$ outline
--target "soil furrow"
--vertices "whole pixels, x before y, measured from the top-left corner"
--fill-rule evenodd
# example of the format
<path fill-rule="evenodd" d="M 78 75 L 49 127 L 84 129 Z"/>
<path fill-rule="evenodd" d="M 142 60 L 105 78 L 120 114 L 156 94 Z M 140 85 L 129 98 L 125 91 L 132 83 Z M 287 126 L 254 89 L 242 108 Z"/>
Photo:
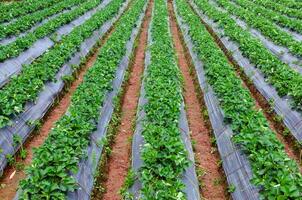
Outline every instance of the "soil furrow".
<path fill-rule="evenodd" d="M 289 157 L 297 162 L 301 172 L 302 172 L 301 159 L 301 153 L 302 153 L 301 149 L 297 149 L 295 146 L 295 139 L 289 135 L 284 137 L 285 126 L 278 116 L 272 109 L 269 103 L 261 94 L 249 79 L 243 71 L 239 65 L 232 56 L 232 54 L 224 45 L 217 34 L 215 32 L 201 17 L 200 19 L 201 23 L 205 25 L 206 28 L 211 35 L 213 37 L 217 44 L 222 50 L 236 71 L 238 77 L 242 79 L 243 86 L 247 88 L 251 93 L 254 99 L 256 104 L 256 108 L 262 110 L 268 122 L 270 127 L 275 133 L 280 142 L 284 144 L 285 151 Z M 191 5 L 192 10 L 197 14 L 192 6 Z"/>
<path fill-rule="evenodd" d="M 112 150 L 108 162 L 106 166 L 108 172 L 107 173 L 103 184 L 105 191 L 103 195 L 103 199 L 108 200 L 116 200 L 121 199 L 119 192 L 124 183 L 125 178 L 127 175 L 130 164 L 131 146 L 131 141 L 130 139 L 133 134 L 133 122 L 135 121 L 138 102 L 140 88 L 141 86 L 141 78 L 143 74 L 144 66 L 145 53 L 145 49 L 147 45 L 148 28 L 150 21 L 153 2 L 152 0 L 149 3 L 140 32 L 137 42 L 137 46 L 135 50 L 134 57 L 133 61 L 130 67 L 130 75 L 121 104 L 121 113 L 122 113 L 120 125 L 118 128 L 113 144 L 111 148 Z"/>
<path fill-rule="evenodd" d="M 216 151 L 216 148 L 211 145 L 211 131 L 208 127 L 206 120 L 202 113 L 203 109 L 198 98 L 198 95 L 195 90 L 194 82 L 193 78 L 190 74 L 190 65 L 189 56 L 185 47 L 183 46 L 181 33 L 178 28 L 173 10 L 172 2 L 169 1 L 170 24 L 173 37 L 174 44 L 178 58 L 178 63 L 184 79 L 184 93 L 183 93 L 186 105 L 186 111 L 190 129 L 191 133 L 191 137 L 193 141 L 197 168 L 200 181 L 201 181 L 201 194 L 204 199 L 227 199 L 226 190 L 225 178 L 218 164 L 220 160 Z"/>
<path fill-rule="evenodd" d="M 74 74 L 75 80 L 71 83 L 65 85 L 65 92 L 59 95 L 57 102 L 48 112 L 44 117 L 42 121 L 42 124 L 39 130 L 34 131 L 31 135 L 23 145 L 23 149 L 27 152 L 27 156 L 24 160 L 20 158 L 17 152 L 16 163 L 12 166 L 7 166 L 0 180 L 0 200 L 9 200 L 13 199 L 15 195 L 19 185 L 19 181 L 26 177 L 24 167 L 29 166 L 33 158 L 34 149 L 37 148 L 43 144 L 51 130 L 54 126 L 56 121 L 60 119 L 64 115 L 68 108 L 70 104 L 72 95 L 75 91 L 78 86 L 82 83 L 84 75 L 90 67 L 92 67 L 97 58 L 99 50 L 102 46 L 107 40 L 114 30 L 115 25 L 119 19 L 118 19 L 103 37 L 100 38 L 100 42 L 95 48 L 91 50 L 91 54 L 87 58 L 85 64 L 81 66 L 79 70 Z M 129 8 L 130 2 L 124 12 Z"/>

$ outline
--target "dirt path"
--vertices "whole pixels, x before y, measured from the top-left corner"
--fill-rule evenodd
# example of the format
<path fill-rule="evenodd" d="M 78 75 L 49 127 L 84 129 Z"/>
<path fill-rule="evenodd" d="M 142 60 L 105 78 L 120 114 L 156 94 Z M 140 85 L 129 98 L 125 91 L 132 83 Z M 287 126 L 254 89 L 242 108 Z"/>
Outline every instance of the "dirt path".
<path fill-rule="evenodd" d="M 124 183 L 125 178 L 128 172 L 128 169 L 130 165 L 131 143 L 129 140 L 133 134 L 132 124 L 135 120 L 140 89 L 141 85 L 141 78 L 143 74 L 144 66 L 145 50 L 147 43 L 147 33 L 150 20 L 151 16 L 153 1 L 151 0 L 148 6 L 144 20 L 142 26 L 138 41 L 138 45 L 136 49 L 133 64 L 132 69 L 129 80 L 122 102 L 122 112 L 121 123 L 116 134 L 114 142 L 112 146 L 112 151 L 107 165 L 108 169 L 107 179 L 104 181 L 105 192 L 102 199 L 109 200 L 117 200 L 122 198 L 119 194 L 119 191 Z"/>
<path fill-rule="evenodd" d="M 221 172 L 218 165 L 219 159 L 213 151 L 213 147 L 211 145 L 211 132 L 207 127 L 206 122 L 202 114 L 202 109 L 195 91 L 194 82 L 192 76 L 190 75 L 189 62 L 186 58 L 186 50 L 183 46 L 181 40 L 181 34 L 178 29 L 173 11 L 173 6 L 170 0 L 168 5 L 170 16 L 170 24 L 173 37 L 174 44 L 178 58 L 178 62 L 182 73 L 184 78 L 184 97 L 186 105 L 186 110 L 189 123 L 189 127 L 191 132 L 191 139 L 197 143 L 194 146 L 195 155 L 197 168 L 205 173 L 202 178 L 202 187 L 201 194 L 204 199 L 219 200 L 227 199 L 226 191 L 226 187 L 224 181 L 224 176 Z"/>
<path fill-rule="evenodd" d="M 84 76 L 87 71 L 94 63 L 97 57 L 100 47 L 103 45 L 114 30 L 114 25 L 100 40 L 100 45 L 94 50 L 92 56 L 88 57 L 86 62 L 77 73 L 77 77 L 71 84 L 68 88 L 68 91 L 64 94 L 63 94 L 58 103 L 51 109 L 43 120 L 43 124 L 39 130 L 31 135 L 25 143 L 23 148 L 27 151 L 27 157 L 23 161 L 18 155 L 16 159 L 17 165 L 22 167 L 21 169 L 17 169 L 16 165 L 14 166 L 9 166 L 6 168 L 2 177 L 0 180 L 0 200 L 9 200 L 13 199 L 15 195 L 19 185 L 19 181 L 25 178 L 24 166 L 30 166 L 33 156 L 33 149 L 38 147 L 42 145 L 53 127 L 56 121 L 60 119 L 60 117 L 64 115 L 68 108 L 70 104 L 72 94 L 74 93 L 79 84 L 81 84 Z"/>
<path fill-rule="evenodd" d="M 97 54 L 95 54 L 88 60 L 87 64 L 83 67 L 79 73 L 78 77 L 72 84 L 69 90 L 61 99 L 58 105 L 55 106 L 49 113 L 45 119 L 43 124 L 40 130 L 31 137 L 24 145 L 24 148 L 27 152 L 27 156 L 25 160 L 23 160 L 18 157 L 17 162 L 26 166 L 30 165 L 33 157 L 33 148 L 37 148 L 43 144 L 55 122 L 62 116 L 63 116 L 67 109 L 70 103 L 71 97 L 77 87 L 82 81 L 83 77 L 86 72 L 93 64 L 96 58 Z M 5 184 L 4 188 L 0 189 L 0 200 L 11 200 L 14 196 L 18 186 L 19 181 L 25 178 L 24 170 L 17 170 L 16 172 L 16 167 L 8 167 L 5 172 L 1 180 L 1 184 Z M 10 177 L 15 171 L 15 175 L 11 178 Z"/>
<path fill-rule="evenodd" d="M 256 108 L 262 110 L 268 122 L 270 127 L 275 133 L 278 139 L 284 146 L 285 151 L 290 158 L 296 161 L 299 167 L 301 173 L 302 173 L 302 169 L 301 156 L 302 150 L 296 150 L 294 146 L 294 138 L 289 136 L 290 137 L 284 137 L 283 133 L 285 126 L 283 123 L 276 120 L 277 115 L 271 111 L 271 107 L 265 98 L 261 94 L 253 84 L 253 83 L 249 81 L 245 73 L 241 69 L 241 68 L 232 56 L 232 53 L 228 51 L 228 49 L 224 46 L 219 37 L 209 25 L 202 19 L 200 19 L 205 26 L 208 31 L 212 36 L 215 40 L 218 46 L 222 49 L 224 53 L 227 57 L 231 65 L 233 65 L 238 77 L 242 79 L 244 87 L 250 91 L 252 96 L 255 100 Z M 192 10 L 196 13 L 192 7 L 191 5 Z"/>

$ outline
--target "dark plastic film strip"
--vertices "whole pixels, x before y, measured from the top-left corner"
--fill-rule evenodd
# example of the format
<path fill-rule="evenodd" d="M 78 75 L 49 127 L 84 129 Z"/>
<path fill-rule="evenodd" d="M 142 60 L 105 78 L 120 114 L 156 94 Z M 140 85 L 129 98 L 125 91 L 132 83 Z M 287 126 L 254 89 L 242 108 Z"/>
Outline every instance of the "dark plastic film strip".
<path fill-rule="evenodd" d="M 193 62 L 198 80 L 199 85 L 202 90 L 204 95 L 204 99 L 208 112 L 211 124 L 214 132 L 219 153 L 221 158 L 224 171 L 229 185 L 233 185 L 237 189 L 230 194 L 234 200 L 240 200 L 245 199 L 254 200 L 259 199 L 259 189 L 252 185 L 250 181 L 252 177 L 252 173 L 250 165 L 246 156 L 241 150 L 241 149 L 232 142 L 232 137 L 234 133 L 232 132 L 231 128 L 224 123 L 224 118 L 222 109 L 220 108 L 218 100 L 213 91 L 210 85 L 207 83 L 204 70 L 202 61 L 198 59 L 197 54 L 193 50 L 193 43 L 190 38 L 188 33 L 189 29 L 187 25 L 183 23 L 183 21 L 177 12 L 177 7 L 174 1 L 174 7 L 176 14 L 177 21 L 181 28 L 184 38 L 184 40 L 188 49 Z"/>

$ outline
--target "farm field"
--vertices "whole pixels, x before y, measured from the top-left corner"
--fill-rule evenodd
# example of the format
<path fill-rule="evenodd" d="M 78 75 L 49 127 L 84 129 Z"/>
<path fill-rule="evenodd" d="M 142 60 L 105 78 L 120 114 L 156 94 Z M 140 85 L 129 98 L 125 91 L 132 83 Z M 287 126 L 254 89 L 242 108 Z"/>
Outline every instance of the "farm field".
<path fill-rule="evenodd" d="M 302 200 L 302 1 L 297 0 L 70 0 L 22 0 L 0 2 L 0 200 L 119 200 L 143 199 L 150 200 L 229 200 Z"/>

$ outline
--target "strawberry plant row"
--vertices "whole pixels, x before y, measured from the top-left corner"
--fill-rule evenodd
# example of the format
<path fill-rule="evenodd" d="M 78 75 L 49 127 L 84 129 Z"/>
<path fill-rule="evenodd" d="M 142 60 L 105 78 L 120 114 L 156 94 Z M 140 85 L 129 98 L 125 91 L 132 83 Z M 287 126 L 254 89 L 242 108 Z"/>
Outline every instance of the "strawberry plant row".
<path fill-rule="evenodd" d="M 281 60 L 281 61 L 300 73 L 301 75 L 302 73 L 302 62 L 300 58 L 292 54 L 289 50 L 289 49 L 283 46 L 278 45 L 266 37 L 258 30 L 250 27 L 243 21 L 242 20 L 232 16 L 232 18 L 236 23 L 239 26 L 244 30 L 248 31 L 253 36 L 260 40 L 263 45 L 273 54 Z M 227 12 L 226 10 L 220 7 L 215 8 L 221 12 Z M 212 3 L 214 5 L 215 5 L 213 1 Z"/>
<path fill-rule="evenodd" d="M 15 57 L 19 55 L 25 50 L 27 49 L 37 41 L 37 40 L 47 36 L 47 35 L 51 34 L 63 25 L 68 24 L 81 15 L 85 14 L 88 11 L 94 8 L 101 3 L 100 2 L 99 0 L 87 0 L 89 1 L 85 2 L 78 7 L 71 11 L 67 13 L 63 13 L 63 14 L 55 18 L 48 21 L 44 24 L 36 29 L 32 32 L 25 35 L 16 39 L 16 40 L 11 43 L 7 44 L 9 45 L 0 46 L 0 62 L 5 60 L 9 58 Z"/>
<path fill-rule="evenodd" d="M 290 53 L 290 52 L 286 47 L 278 45 L 270 40 L 264 36 L 263 36 L 261 32 L 253 28 L 251 28 L 243 21 L 237 18 L 233 18 L 234 20 L 237 24 L 239 26 L 244 30 L 245 30 L 249 31 L 252 36 L 256 38 L 273 54 L 281 60 L 281 61 L 289 66 L 301 74 L 302 74 L 302 60 L 298 57 Z M 220 8 L 216 8 L 219 10 L 223 10 L 223 12 L 226 12 L 222 9 Z"/>
<path fill-rule="evenodd" d="M 0 88 L 2 88 L 5 84 L 9 82 L 11 77 L 14 75 L 16 76 L 22 69 L 22 67 L 30 64 L 36 59 L 44 53 L 50 48 L 54 45 L 54 43 L 50 38 L 46 37 L 36 41 L 36 42 L 25 51 L 23 52 L 17 57 L 5 60 L 4 62 L 1 62 L 0 66 Z"/>
<path fill-rule="evenodd" d="M 216 2 L 227 10 L 229 13 L 239 17 L 241 19 L 245 21 L 250 26 L 260 30 L 263 35 L 269 38 L 274 42 L 277 44 L 282 45 L 286 47 L 290 50 L 290 52 L 301 57 L 302 55 L 302 42 L 296 41 L 293 36 L 274 24 L 267 19 L 267 18 L 257 15 L 256 12 L 253 7 L 250 6 L 243 8 L 231 2 L 224 0 L 217 0 Z M 236 1 L 239 5 L 239 2 L 243 2 L 246 0 L 236 0 Z"/>
<path fill-rule="evenodd" d="M 90 191 L 92 190 L 94 179 L 94 174 L 99 172 L 95 171 L 104 169 L 96 169 L 102 166 L 97 166 L 100 161 L 102 155 L 107 155 L 109 146 L 107 146 L 110 142 L 112 138 L 112 134 L 111 123 L 116 124 L 118 120 L 114 112 L 118 112 L 117 108 L 120 106 L 121 101 L 120 97 L 123 92 L 121 88 L 125 78 L 128 74 L 127 69 L 131 61 L 133 55 L 133 51 L 136 39 L 147 7 L 146 3 L 144 7 L 144 12 L 142 12 L 137 23 L 135 25 L 131 34 L 131 38 L 127 41 L 125 53 L 118 65 L 114 80 L 112 82 L 112 90 L 107 94 L 100 112 L 100 115 L 98 121 L 97 129 L 91 134 L 88 148 L 84 151 L 87 152 L 87 159 L 82 159 L 79 164 L 79 170 L 74 176 L 77 182 L 80 187 L 73 192 L 68 192 L 68 199 L 78 199 L 79 196 L 81 200 L 90 199 Z"/>
<path fill-rule="evenodd" d="M 123 0 L 114 0 L 106 6 L 104 9 L 100 10 L 83 24 L 74 28 L 70 34 L 63 37 L 60 42 L 55 44 L 52 48 L 37 59 L 30 65 L 23 67 L 22 71 L 19 76 L 12 78 L 9 83 L 4 86 L 0 91 L 0 127 L 3 127 L 9 124 L 10 118 L 22 112 L 27 101 L 34 101 L 41 90 L 47 81 L 54 80 L 55 75 L 65 62 L 69 60 L 74 53 L 78 50 L 83 41 L 108 20 L 116 15 Z"/>
<path fill-rule="evenodd" d="M 253 175 L 251 183 L 258 187 L 262 198 L 269 199 L 275 198 L 288 199 L 298 199 L 301 197 L 302 185 L 302 177 L 296 162 L 289 158 L 285 152 L 283 144 L 279 142 L 275 134 L 270 128 L 268 123 L 262 111 L 256 108 L 255 102 L 248 89 L 244 88 L 241 79 L 237 76 L 234 68 L 229 64 L 228 60 L 213 38 L 201 22 L 199 17 L 190 8 L 189 4 L 182 0 L 177 0 L 177 5 L 180 14 L 184 22 L 188 27 L 188 33 L 193 45 L 193 50 L 197 55 L 198 60 L 202 62 L 205 73 L 205 80 L 211 87 L 217 97 L 219 105 L 223 112 L 224 123 L 228 125 L 233 131 L 232 141 L 240 147 L 247 156 L 252 169 Z M 207 1 L 196 0 L 205 7 L 210 6 Z"/>
<path fill-rule="evenodd" d="M 176 18 L 179 25 L 183 34 L 183 38 L 191 56 L 192 60 L 192 67 L 194 66 L 199 86 L 203 91 L 203 96 L 207 110 L 208 115 L 212 126 L 215 137 L 215 144 L 217 145 L 220 156 L 223 169 L 229 185 L 229 189 L 231 189 L 231 193 L 232 199 L 237 200 L 246 199 L 255 200 L 259 200 L 259 190 L 255 186 L 251 184 L 250 180 L 252 179 L 252 172 L 251 167 L 247 159 L 246 155 L 242 153 L 242 151 L 238 145 L 234 145 L 232 138 L 234 134 L 230 127 L 224 121 L 223 111 L 219 105 L 218 99 L 215 95 L 211 86 L 207 82 L 205 76 L 205 72 L 203 67 L 203 63 L 198 59 L 198 54 L 193 50 L 194 45 L 189 35 L 189 28 L 187 24 L 185 24 L 183 20 L 178 13 L 177 3 L 174 0 L 174 9 L 176 13 Z"/>
<path fill-rule="evenodd" d="M 302 14 L 301 10 L 287 7 L 286 6 L 286 2 L 282 3 L 285 4 L 285 5 L 282 5 L 278 3 L 273 1 L 263 0 L 253 0 L 251 1 L 268 9 L 269 9 L 273 10 L 282 14 L 286 15 L 290 17 L 302 19 Z"/>
<path fill-rule="evenodd" d="M 290 102 L 287 96 L 283 97 L 279 96 L 274 86 L 269 83 L 266 78 L 256 66 L 243 56 L 239 45 L 226 37 L 223 29 L 218 27 L 219 25 L 200 12 L 196 9 L 198 14 L 211 28 L 215 33 L 217 35 L 221 36 L 220 41 L 223 45 L 224 50 L 232 54 L 232 59 L 243 69 L 246 76 L 249 80 L 249 84 L 252 81 L 255 87 L 267 101 L 270 106 L 270 110 L 273 111 L 279 116 L 274 118 L 279 122 L 283 121 L 283 122 L 286 127 L 283 133 L 286 136 L 293 136 L 294 140 L 294 144 L 293 147 L 297 148 L 301 148 L 302 136 L 302 113 L 291 108 Z M 288 54 L 284 52 L 283 56 L 278 57 L 284 61 L 290 58 Z M 292 63 L 288 64 L 296 70 L 302 73 L 301 67 L 296 66 Z M 252 34 L 259 38 L 259 36 L 255 34 L 255 30 L 251 30 Z M 268 43 L 268 41 L 264 41 L 263 35 L 260 39 L 264 43 Z M 270 43 L 266 45 L 270 48 L 275 47 Z"/>
<path fill-rule="evenodd" d="M 228 36 L 231 40 L 236 42 L 239 46 L 240 51 L 242 52 L 243 56 L 247 57 L 265 76 L 268 82 L 276 88 L 278 95 L 282 97 L 287 95 L 291 97 L 292 99 L 293 108 L 297 110 L 301 110 L 302 95 L 301 91 L 302 87 L 301 84 L 302 78 L 300 74 L 282 62 L 268 50 L 264 46 L 260 41 L 253 37 L 251 35 L 248 31 L 244 30 L 236 24 L 236 21 L 231 18 L 228 13 L 223 13 L 219 11 L 214 7 L 206 1 L 202 0 L 194 0 L 194 2 L 203 13 L 218 23 L 220 27 L 223 27 L 225 36 Z"/>
<path fill-rule="evenodd" d="M 194 158 L 190 141 L 188 127 L 183 106 L 181 75 L 177 63 L 170 31 L 169 29 L 168 16 L 167 1 L 163 0 L 155 0 L 148 35 L 148 46 L 146 54 L 144 77 L 139 104 L 142 110 L 137 113 L 138 117 L 135 135 L 133 139 L 132 150 L 133 159 L 132 166 L 138 178 L 135 184 L 130 188 L 129 193 L 124 195 L 145 199 L 199 199 L 198 183 L 195 172 L 194 162 Z"/>
<path fill-rule="evenodd" d="M 0 23 L 5 22 L 7 22 L 15 18 L 23 15 L 32 13 L 40 9 L 42 9 L 46 7 L 49 7 L 53 5 L 62 1 L 63 0 L 51 0 L 47 1 L 35 0 L 27 0 L 25 1 L 16 2 L 6 5 L 4 4 L 0 6 Z"/>
<path fill-rule="evenodd" d="M 17 33 L 5 38 L 0 40 L 0 47 L 8 44 L 13 42 L 20 37 L 22 37 L 29 33 L 34 31 L 36 29 L 44 24 L 50 20 L 51 20 L 65 13 L 69 12 L 74 9 L 78 7 L 79 6 L 73 6 L 73 7 L 63 10 L 62 11 L 62 12 L 57 13 L 47 18 L 42 20 L 42 21 L 35 24 L 27 30 L 21 33 Z"/>
<path fill-rule="evenodd" d="M 302 114 L 299 106 L 297 107 L 292 103 L 292 99 L 287 95 L 281 96 L 276 89 L 276 86 L 271 84 L 269 80 L 262 72 L 256 64 L 250 60 L 251 58 L 243 54 L 242 49 L 236 40 L 230 39 L 228 37 L 225 30 L 222 26 L 210 19 L 205 15 L 200 12 L 195 5 L 195 9 L 202 19 L 206 21 L 217 34 L 221 36 L 221 41 L 227 51 L 232 52 L 232 56 L 233 58 L 245 72 L 246 76 L 252 81 L 257 89 L 267 101 L 270 105 L 271 109 L 275 111 L 279 115 L 277 120 L 282 121 L 286 127 L 284 134 L 293 136 L 294 140 L 295 146 L 299 148 L 302 140 Z M 302 70 L 299 65 L 301 62 L 296 58 L 287 52 L 285 48 L 278 46 L 264 38 L 259 32 L 253 29 L 249 29 L 253 36 L 257 37 L 265 46 L 281 60 L 286 63 L 296 71 L 301 74 Z M 241 27 L 245 28 L 241 30 L 245 30 L 246 26 L 245 24 L 237 19 L 233 20 Z M 279 55 L 278 51 L 283 51 L 285 52 Z M 219 8 L 217 8 L 217 12 L 221 12 Z"/>
<path fill-rule="evenodd" d="M 71 18 L 68 20 L 73 20 L 66 24 L 55 30 L 56 25 L 50 26 L 50 30 L 56 31 L 51 36 L 38 39 L 31 41 L 33 42 L 28 49 L 24 51 L 19 53 L 18 57 L 8 59 L 1 63 L 0 72 L 0 88 L 8 82 L 10 81 L 11 76 L 16 75 L 21 71 L 23 66 L 31 64 L 35 59 L 41 55 L 46 52 L 46 50 L 53 46 L 56 42 L 60 42 L 63 36 L 68 34 L 76 27 L 80 26 L 98 11 L 102 9 L 109 4 L 112 0 L 106 0 L 102 1 L 99 5 L 96 5 L 98 2 L 94 0 L 93 1 L 89 1 L 79 8 L 80 12 L 84 14 L 79 17 L 75 19 Z M 18 53 L 17 49 L 12 48 L 13 44 L 11 45 L 7 45 L 5 49 L 6 50 Z M 85 9 L 90 9 L 89 12 Z M 67 17 L 62 19 L 68 19 Z"/>
<path fill-rule="evenodd" d="M 280 26 L 295 31 L 299 33 L 302 33 L 302 27 L 301 20 L 296 19 L 294 18 L 290 18 L 279 13 L 265 8 L 252 3 L 253 2 L 244 1 L 242 2 L 238 2 L 241 6 L 246 7 L 244 6 L 249 6 L 253 7 L 255 13 L 257 13 L 262 16 L 271 21 L 274 22 Z"/>
<path fill-rule="evenodd" d="M 20 183 L 21 189 L 19 199 L 32 199 L 32 200 L 45 198 L 54 199 L 66 199 L 67 192 L 71 192 L 78 188 L 75 178 L 69 172 L 76 173 L 79 167 L 78 165 L 81 159 L 85 159 L 86 154 L 85 150 L 89 144 L 91 135 L 93 131 L 97 130 L 97 123 L 100 113 L 100 108 L 104 105 L 107 94 L 113 90 L 112 82 L 115 78 L 117 70 L 127 50 L 127 42 L 131 37 L 132 31 L 136 24 L 146 2 L 139 0 L 134 0 L 129 9 L 121 18 L 116 26 L 115 30 L 100 50 L 95 64 L 90 68 L 85 76 L 83 81 L 76 90 L 72 97 L 71 103 L 67 114 L 58 121 L 43 145 L 36 150 L 32 164 L 27 171 L 27 178 Z"/>
<path fill-rule="evenodd" d="M 298 9 L 302 9 L 302 4 L 301 0 L 299 3 L 299 1 L 291 0 L 276 0 L 274 1 L 286 7 L 291 8 Z"/>
<path fill-rule="evenodd" d="M 34 13 L 33 14 L 24 16 L 19 18 L 18 20 L 7 25 L 5 24 L 0 25 L 0 38 L 1 40 L 7 37 L 15 35 L 18 35 L 23 32 L 30 29 L 33 26 L 39 22 L 43 21 L 46 18 L 56 14 L 63 11 L 63 10 L 70 9 L 74 6 L 75 6 L 81 3 L 83 1 L 77 0 L 65 0 L 61 2 L 45 9 Z"/>
<path fill-rule="evenodd" d="M 39 94 L 37 98 L 34 102 L 27 103 L 22 113 L 12 119 L 12 125 L 1 129 L 0 142 L 0 149 L 2 149 L 0 156 L 0 174 L 1 174 L 9 161 L 7 158 L 13 156 L 23 144 L 34 129 L 34 128 L 40 124 L 39 121 L 47 112 L 54 103 L 57 97 L 63 89 L 66 83 L 70 81 L 74 72 L 81 63 L 84 62 L 86 56 L 93 50 L 95 45 L 98 44 L 99 38 L 103 36 L 113 25 L 113 24 L 122 14 L 128 5 L 128 1 L 123 4 L 123 6 L 119 9 L 119 13 L 113 18 L 107 21 L 87 39 L 83 41 L 79 49 L 68 62 L 66 62 L 56 75 L 54 81 L 46 83 L 42 90 Z M 20 142 L 17 144 L 14 143 L 14 138 L 21 138 Z"/>

